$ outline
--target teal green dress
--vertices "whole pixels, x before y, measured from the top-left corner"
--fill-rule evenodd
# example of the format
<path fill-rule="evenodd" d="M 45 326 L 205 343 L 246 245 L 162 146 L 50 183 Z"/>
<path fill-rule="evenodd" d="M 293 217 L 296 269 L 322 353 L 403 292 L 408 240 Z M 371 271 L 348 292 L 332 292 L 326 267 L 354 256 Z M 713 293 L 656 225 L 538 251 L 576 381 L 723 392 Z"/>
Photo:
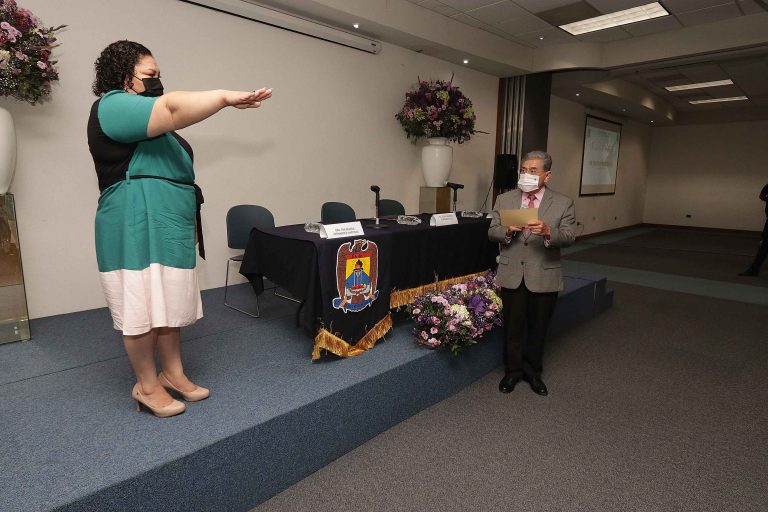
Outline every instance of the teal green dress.
<path fill-rule="evenodd" d="M 151 113 L 157 99 L 118 91 L 110 91 L 94 103 L 88 125 L 89 146 L 93 157 L 101 190 L 95 222 L 96 251 L 102 286 L 116 328 L 126 335 L 142 334 L 155 327 L 179 327 L 192 324 L 203 315 L 196 275 L 195 229 L 197 206 L 194 184 L 193 155 L 190 146 L 176 133 L 167 133 L 150 139 L 146 134 Z"/>

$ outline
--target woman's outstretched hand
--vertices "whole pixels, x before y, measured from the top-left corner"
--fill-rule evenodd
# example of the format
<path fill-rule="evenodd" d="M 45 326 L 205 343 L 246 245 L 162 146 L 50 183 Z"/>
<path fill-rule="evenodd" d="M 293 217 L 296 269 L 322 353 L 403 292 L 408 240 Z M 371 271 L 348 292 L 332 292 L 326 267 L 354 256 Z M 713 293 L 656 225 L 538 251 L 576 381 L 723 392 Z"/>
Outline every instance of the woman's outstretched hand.
<path fill-rule="evenodd" d="M 239 91 L 226 91 L 224 96 L 226 105 L 241 109 L 254 108 L 258 108 L 264 100 L 271 98 L 272 94 L 272 89 L 262 88 L 257 90 L 245 92 Z"/>

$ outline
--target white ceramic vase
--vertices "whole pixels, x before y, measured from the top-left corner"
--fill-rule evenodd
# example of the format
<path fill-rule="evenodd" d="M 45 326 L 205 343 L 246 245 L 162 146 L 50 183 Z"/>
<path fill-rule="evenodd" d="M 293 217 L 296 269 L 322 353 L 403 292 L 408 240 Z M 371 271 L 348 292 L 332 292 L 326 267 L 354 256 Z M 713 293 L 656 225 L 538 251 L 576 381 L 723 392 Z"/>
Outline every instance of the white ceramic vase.
<path fill-rule="evenodd" d="M 436 137 L 427 139 L 428 144 L 422 148 L 422 169 L 427 187 L 443 187 L 447 181 L 450 174 L 452 162 L 452 147 L 447 144 L 447 138 L 441 137 Z"/>
<path fill-rule="evenodd" d="M 16 162 L 16 134 L 13 119 L 10 112 L 0 106 L 0 194 L 6 194 L 11 184 L 14 174 Z"/>

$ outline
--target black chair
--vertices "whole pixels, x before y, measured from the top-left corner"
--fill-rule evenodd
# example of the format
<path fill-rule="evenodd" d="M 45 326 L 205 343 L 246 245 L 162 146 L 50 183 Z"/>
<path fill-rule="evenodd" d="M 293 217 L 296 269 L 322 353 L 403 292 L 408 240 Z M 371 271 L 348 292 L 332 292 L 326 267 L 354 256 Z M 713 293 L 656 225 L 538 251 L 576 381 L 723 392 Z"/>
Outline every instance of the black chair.
<path fill-rule="evenodd" d="M 390 216 L 405 215 L 405 208 L 399 201 L 391 199 L 380 199 L 379 204 L 379 217 Z"/>
<path fill-rule="evenodd" d="M 356 220 L 356 214 L 352 207 L 344 203 L 336 202 L 325 202 L 321 208 L 321 222 L 324 224 L 331 224 L 347 222 L 352 222 Z"/>
<path fill-rule="evenodd" d="M 226 218 L 228 248 L 238 250 L 244 250 L 248 243 L 251 231 L 255 227 L 261 229 L 267 229 L 276 227 L 273 215 L 268 209 L 257 205 L 238 205 L 229 209 Z M 258 296 L 256 296 L 256 314 L 227 303 L 228 283 L 228 275 L 231 262 L 242 262 L 244 253 L 228 258 L 227 265 L 225 283 L 224 302 L 225 306 L 255 318 L 260 316 L 258 301 Z M 293 298 L 276 293 L 277 287 L 272 287 L 274 294 L 282 298 L 296 302 L 300 302 Z"/>

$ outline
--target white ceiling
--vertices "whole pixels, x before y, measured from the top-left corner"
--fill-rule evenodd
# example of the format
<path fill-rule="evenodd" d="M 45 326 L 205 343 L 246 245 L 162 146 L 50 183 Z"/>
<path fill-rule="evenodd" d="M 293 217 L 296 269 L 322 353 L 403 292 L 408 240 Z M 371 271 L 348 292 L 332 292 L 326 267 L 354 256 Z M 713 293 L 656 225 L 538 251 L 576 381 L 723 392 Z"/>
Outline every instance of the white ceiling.
<path fill-rule="evenodd" d="M 556 75 L 553 92 L 558 95 L 613 114 L 659 125 L 683 122 L 705 122 L 717 119 L 768 119 L 768 52 L 760 51 L 734 56 L 714 54 L 699 56 L 691 64 L 670 62 L 638 67 L 631 66 L 598 74 L 565 71 Z M 551 23 L 547 12 L 579 4 L 582 13 L 594 9 L 595 16 L 647 4 L 648 0 L 407 0 L 421 7 L 524 46 L 541 48 L 576 42 L 609 43 L 766 12 L 768 7 L 764 2 L 752 0 L 660 0 L 671 15 L 647 21 L 574 37 Z M 691 83 L 729 79 L 733 80 L 734 85 L 675 92 L 669 92 L 663 87 Z M 749 99 L 745 101 L 691 105 L 688 101 L 746 95 Z M 624 92 L 621 87 L 600 87 L 605 81 L 624 80 L 648 93 L 645 97 L 633 87 Z M 649 103 L 663 108 L 647 108 Z M 567 79 L 570 73 L 576 80 Z"/>
<path fill-rule="evenodd" d="M 542 19 L 541 13 L 582 3 L 582 10 L 593 10 L 596 16 L 647 4 L 651 0 L 416 0 L 407 1 L 465 24 L 494 34 L 527 47 L 542 47 L 571 42 L 609 42 L 739 17 L 768 11 L 765 5 L 755 0 L 661 0 L 661 4 L 670 12 L 668 16 L 634 24 L 579 36 L 573 36 Z"/>
<path fill-rule="evenodd" d="M 351 24 L 359 22 L 361 34 L 501 77 L 548 71 L 554 71 L 553 93 L 596 109 L 655 125 L 676 123 L 724 121 L 742 119 L 768 119 L 768 0 L 659 0 L 671 15 L 656 19 L 578 36 L 568 34 L 556 25 L 646 4 L 652 0 L 246 0 L 267 4 L 350 31 Z M 663 86 L 726 79 L 733 79 L 733 86 L 669 93 Z M 748 101 L 715 104 L 691 105 L 689 100 L 747 95 Z"/>

